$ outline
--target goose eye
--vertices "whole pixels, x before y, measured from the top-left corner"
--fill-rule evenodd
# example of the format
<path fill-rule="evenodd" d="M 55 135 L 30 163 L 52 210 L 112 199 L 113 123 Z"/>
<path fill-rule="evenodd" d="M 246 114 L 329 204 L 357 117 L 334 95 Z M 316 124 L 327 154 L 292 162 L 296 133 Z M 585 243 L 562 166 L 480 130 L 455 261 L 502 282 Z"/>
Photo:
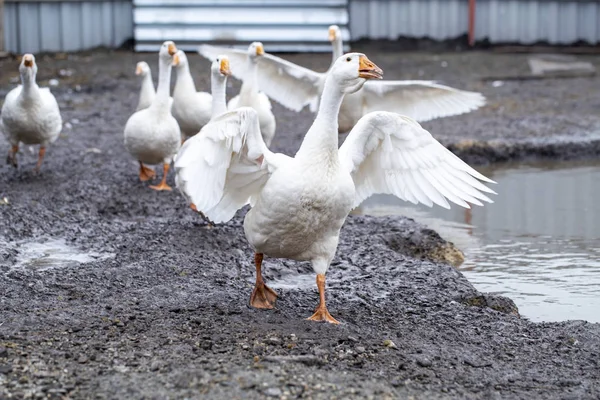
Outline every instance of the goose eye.
<path fill-rule="evenodd" d="M 346 60 L 348 62 L 352 61 L 351 60 L 351 57 L 347 57 Z"/>

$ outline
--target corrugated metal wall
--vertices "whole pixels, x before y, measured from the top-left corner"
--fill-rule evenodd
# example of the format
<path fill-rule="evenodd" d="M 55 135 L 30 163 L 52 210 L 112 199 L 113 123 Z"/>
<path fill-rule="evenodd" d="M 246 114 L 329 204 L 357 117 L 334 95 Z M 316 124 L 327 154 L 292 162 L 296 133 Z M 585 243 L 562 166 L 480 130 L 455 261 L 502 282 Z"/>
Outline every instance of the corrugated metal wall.
<path fill-rule="evenodd" d="M 327 36 L 327 27 L 332 24 L 338 24 L 342 29 L 344 37 L 347 41 L 350 35 L 347 29 L 348 19 L 348 7 L 347 0 L 249 0 L 243 1 L 227 0 L 133 0 L 136 50 L 141 51 L 155 51 L 163 40 L 174 40 L 181 49 L 195 49 L 199 43 L 247 44 L 252 41 L 263 41 L 268 51 L 331 51 Z"/>
<path fill-rule="evenodd" d="M 600 41 L 600 6 L 597 1 L 576 0 L 572 1 L 556 0 L 478 0 L 476 10 L 476 23 L 475 32 L 476 40 L 488 39 L 492 43 L 516 43 L 529 44 L 542 41 L 554 44 L 567 44 L 582 40 L 595 45 Z M 439 40 L 451 39 L 468 33 L 468 1 L 464 0 L 350 0 L 350 32 L 353 40 L 364 38 L 377 39 L 396 39 L 400 36 L 415 38 L 429 38 Z"/>
<path fill-rule="evenodd" d="M 133 37 L 132 10 L 131 1 L 116 0 L 84 1 L 17 1 L 5 0 L 4 11 L 4 45 L 5 51 L 16 53 L 54 51 L 77 51 L 102 46 L 114 48 L 119 46 L 126 40 Z"/>

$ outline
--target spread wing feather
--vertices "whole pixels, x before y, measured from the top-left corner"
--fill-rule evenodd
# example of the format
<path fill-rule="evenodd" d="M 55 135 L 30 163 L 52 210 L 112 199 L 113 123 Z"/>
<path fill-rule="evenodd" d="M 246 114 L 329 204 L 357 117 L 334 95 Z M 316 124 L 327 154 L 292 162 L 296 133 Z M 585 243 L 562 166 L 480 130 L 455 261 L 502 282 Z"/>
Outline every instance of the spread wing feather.
<path fill-rule="evenodd" d="M 421 122 L 443 117 L 462 114 L 482 107 L 485 103 L 485 98 L 481 93 L 459 90 L 430 81 L 367 81 L 362 90 L 364 98 L 364 114 L 375 111 L 389 111 L 404 115 Z"/>
<path fill-rule="evenodd" d="M 175 164 L 177 186 L 184 196 L 211 220 L 217 223 L 229 221 L 238 209 L 251 202 L 254 197 L 259 194 L 274 167 L 269 161 L 279 159 L 281 155 L 270 152 L 264 143 L 261 135 L 256 111 L 248 107 L 243 107 L 236 110 L 228 112 L 212 120 L 199 133 L 185 142 L 177 156 Z"/>
<path fill-rule="evenodd" d="M 391 112 L 373 112 L 360 119 L 340 148 L 340 159 L 343 165 L 352 175 L 356 188 L 355 207 L 374 193 L 392 194 L 404 200 L 415 204 L 420 203 L 430 206 L 437 204 L 445 208 L 450 208 L 448 200 L 463 207 L 470 208 L 468 203 L 482 205 L 481 201 L 492 202 L 484 193 L 496 193 L 480 182 L 495 183 L 473 169 L 444 147 L 414 120 Z"/>

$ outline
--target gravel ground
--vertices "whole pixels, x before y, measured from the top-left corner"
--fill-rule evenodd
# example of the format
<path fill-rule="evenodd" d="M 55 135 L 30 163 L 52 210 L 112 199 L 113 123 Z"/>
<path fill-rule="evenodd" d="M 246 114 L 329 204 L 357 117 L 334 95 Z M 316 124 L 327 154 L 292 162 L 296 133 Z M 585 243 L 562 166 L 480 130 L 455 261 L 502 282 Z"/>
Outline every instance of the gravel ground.
<path fill-rule="evenodd" d="M 139 399 L 194 398 L 415 398 L 419 399 L 494 398 L 597 399 L 600 395 L 600 325 L 584 322 L 534 323 L 519 317 L 511 300 L 477 292 L 462 274 L 440 260 L 451 259 L 457 252 L 434 232 L 409 219 L 350 216 L 343 229 L 338 253 L 328 274 L 328 307 L 342 326 L 306 322 L 318 300 L 314 277 L 309 264 L 266 258 L 265 279 L 274 283 L 280 295 L 276 310 L 258 311 L 247 306 L 254 279 L 253 254 L 242 234 L 243 211 L 229 223 L 211 228 L 190 211 L 177 193 L 156 193 L 137 180 L 136 165 L 122 146 L 122 129 L 137 102 L 138 84 L 133 75 L 136 61 L 145 60 L 155 67 L 156 55 L 121 52 L 97 52 L 78 55 L 38 57 L 40 83 L 56 77 L 61 83 L 54 89 L 67 125 L 60 139 L 48 151 L 41 175 L 32 174 L 36 156 L 25 147 L 19 156 L 19 170 L 1 164 L 0 173 L 0 205 L 0 398 L 116 398 Z M 426 128 L 470 162 L 478 164 L 535 157 L 570 158 L 597 156 L 600 152 L 600 77 L 505 82 L 498 88 L 482 77 L 527 74 L 526 56 L 479 52 L 442 54 L 373 52 L 360 48 L 386 72 L 386 78 L 437 79 L 457 87 L 482 91 L 490 99 L 487 107 L 471 114 L 425 123 Z M 86 262 L 51 268 L 42 262 L 22 264 L 27 243 L 57 240 L 91 257 Z M 278 126 L 273 148 L 293 155 L 313 118 L 309 112 L 296 114 L 274 105 Z M 3 99 L 18 74 L 15 59 L 0 60 L 0 95 Z M 324 71 L 330 59 L 325 55 L 288 55 L 290 60 Z M 208 63 L 191 54 L 190 59 L 198 88 L 207 88 Z M 8 151 L 8 143 L 0 141 L 0 155 Z M 598 65 L 600 57 L 581 57 Z M 230 94 L 240 86 L 234 82 Z"/>

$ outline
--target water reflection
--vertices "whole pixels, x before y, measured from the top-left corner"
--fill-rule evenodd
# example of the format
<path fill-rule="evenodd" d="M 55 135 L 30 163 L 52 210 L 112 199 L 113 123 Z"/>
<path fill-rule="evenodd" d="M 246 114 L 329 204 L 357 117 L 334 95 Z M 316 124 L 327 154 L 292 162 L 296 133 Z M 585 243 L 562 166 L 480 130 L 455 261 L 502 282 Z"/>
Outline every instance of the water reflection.
<path fill-rule="evenodd" d="M 470 281 L 481 291 L 502 293 L 512 298 L 519 307 L 521 314 L 535 321 L 555 321 L 571 319 L 582 319 L 594 322 L 600 322 L 600 208 L 600 162 L 550 165 L 538 164 L 516 167 L 509 165 L 482 171 L 499 183 L 494 188 L 499 194 L 493 197 L 495 203 L 470 210 L 455 206 L 450 210 L 411 205 L 389 196 L 378 195 L 367 200 L 361 207 L 361 213 L 376 215 L 400 214 L 411 217 L 438 231 L 443 237 L 453 242 L 465 252 L 466 260 L 461 269 Z"/>

